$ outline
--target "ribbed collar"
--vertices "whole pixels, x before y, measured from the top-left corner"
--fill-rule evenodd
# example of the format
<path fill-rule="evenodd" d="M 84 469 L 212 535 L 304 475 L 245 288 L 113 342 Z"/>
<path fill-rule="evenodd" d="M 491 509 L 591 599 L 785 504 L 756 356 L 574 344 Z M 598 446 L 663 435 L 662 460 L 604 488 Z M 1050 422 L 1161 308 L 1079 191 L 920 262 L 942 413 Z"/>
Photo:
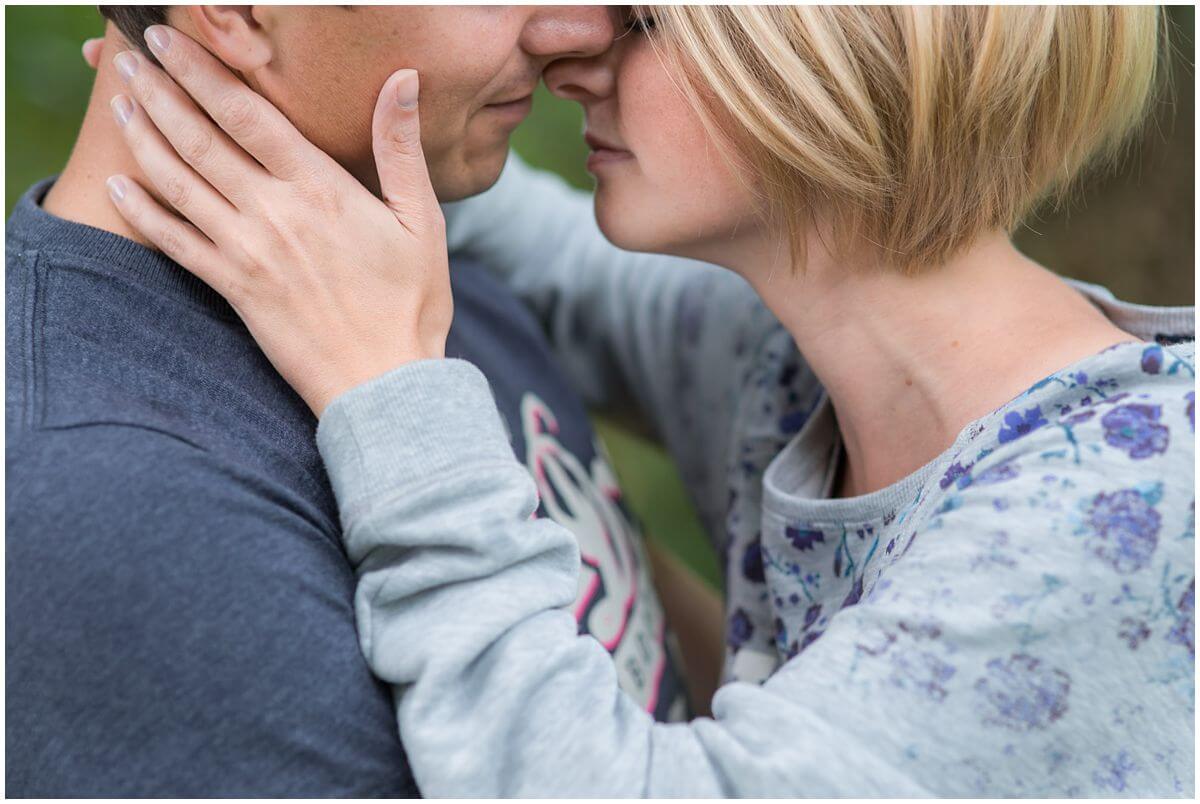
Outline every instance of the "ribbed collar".
<path fill-rule="evenodd" d="M 40 203 L 58 177 L 54 175 L 38 182 L 23 194 L 9 218 L 6 237 L 20 243 L 20 248 L 81 257 L 96 271 L 152 288 L 168 296 L 196 304 L 224 317 L 237 317 L 235 312 L 216 291 L 171 259 L 132 240 L 102 229 L 58 217 L 44 210 Z"/>

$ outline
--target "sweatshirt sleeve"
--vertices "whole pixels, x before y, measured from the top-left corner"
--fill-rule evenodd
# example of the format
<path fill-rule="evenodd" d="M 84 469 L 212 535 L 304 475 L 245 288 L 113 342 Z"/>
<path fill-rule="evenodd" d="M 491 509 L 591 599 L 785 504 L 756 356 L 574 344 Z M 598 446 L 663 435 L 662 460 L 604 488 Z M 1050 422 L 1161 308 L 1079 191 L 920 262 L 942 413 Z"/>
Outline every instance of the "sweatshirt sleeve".
<path fill-rule="evenodd" d="M 575 597 L 579 568 L 578 548 L 570 533 L 550 520 L 535 518 L 536 490 L 527 472 L 514 460 L 485 378 L 463 360 L 412 362 L 347 393 L 330 404 L 318 428 L 318 442 L 339 501 L 347 552 L 358 573 L 356 604 L 361 646 L 372 670 L 395 688 L 401 735 L 419 787 L 426 796 L 703 796 L 828 795 L 844 789 L 850 772 L 855 791 L 921 796 L 921 787 L 805 705 L 802 673 L 780 673 L 762 686 L 729 683 L 714 699 L 716 717 L 683 724 L 657 724 L 619 689 L 611 658 L 594 638 L 579 635 L 568 607 Z"/>

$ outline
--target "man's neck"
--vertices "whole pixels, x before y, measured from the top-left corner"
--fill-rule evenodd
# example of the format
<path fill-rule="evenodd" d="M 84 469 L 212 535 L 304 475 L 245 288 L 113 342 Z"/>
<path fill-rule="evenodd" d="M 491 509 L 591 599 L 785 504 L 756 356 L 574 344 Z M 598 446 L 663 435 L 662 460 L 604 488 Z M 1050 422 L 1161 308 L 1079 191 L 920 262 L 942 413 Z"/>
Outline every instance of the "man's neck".
<path fill-rule="evenodd" d="M 110 200 L 105 182 L 108 177 L 120 173 L 137 181 L 150 190 L 136 161 L 126 146 L 123 135 L 111 112 L 110 103 L 112 97 L 126 90 L 112 63 L 113 57 L 129 46 L 111 28 L 105 40 L 91 96 L 78 137 L 62 173 L 44 199 L 42 206 L 47 212 L 62 218 L 112 232 L 144 244 L 150 244 L 124 220 Z"/>

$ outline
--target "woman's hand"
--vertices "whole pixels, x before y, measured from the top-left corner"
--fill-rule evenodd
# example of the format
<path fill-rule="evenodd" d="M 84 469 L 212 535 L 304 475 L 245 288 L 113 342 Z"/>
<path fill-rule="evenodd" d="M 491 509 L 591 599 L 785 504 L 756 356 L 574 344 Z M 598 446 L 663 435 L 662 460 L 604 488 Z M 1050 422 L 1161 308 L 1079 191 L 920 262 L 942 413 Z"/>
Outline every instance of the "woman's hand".
<path fill-rule="evenodd" d="M 83 57 L 86 63 L 93 69 L 97 69 L 102 51 L 104 40 L 102 36 L 85 40 L 81 49 Z"/>
<path fill-rule="evenodd" d="M 175 29 L 157 25 L 147 30 L 147 41 L 166 73 L 136 51 L 119 52 L 114 61 L 132 96 L 118 95 L 112 101 L 113 112 L 140 167 L 169 210 L 129 176 L 109 178 L 110 196 L 125 220 L 164 253 L 221 293 L 239 314 L 267 356 L 318 417 L 336 395 L 410 361 L 442 357 L 452 312 L 443 217 L 427 173 L 420 142 L 417 105 L 418 77 L 414 70 L 398 70 L 383 85 L 373 117 L 373 145 L 384 201 L 380 201 L 331 158 L 307 141 L 273 105 L 250 89 L 200 45 Z"/>

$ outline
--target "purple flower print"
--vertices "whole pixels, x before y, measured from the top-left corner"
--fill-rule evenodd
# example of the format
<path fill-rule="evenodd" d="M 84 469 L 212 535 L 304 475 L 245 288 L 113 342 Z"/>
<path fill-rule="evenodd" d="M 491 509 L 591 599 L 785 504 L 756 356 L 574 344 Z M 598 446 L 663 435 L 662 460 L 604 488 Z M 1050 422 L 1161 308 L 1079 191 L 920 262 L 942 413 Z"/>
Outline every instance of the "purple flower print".
<path fill-rule="evenodd" d="M 944 685 L 956 674 L 956 668 L 942 660 L 933 653 L 925 651 L 896 651 L 891 655 L 892 669 L 890 680 L 892 684 L 902 689 L 914 689 L 935 702 L 941 702 L 949 694 Z"/>
<path fill-rule="evenodd" d="M 1098 769 L 1093 772 L 1093 782 L 1100 788 L 1116 792 L 1122 792 L 1126 790 L 1128 776 L 1139 769 L 1125 750 L 1121 750 L 1115 758 L 1109 755 L 1102 756 Z"/>
<path fill-rule="evenodd" d="M 871 656 L 880 656 L 886 653 L 888 650 L 897 640 L 896 634 L 884 629 L 879 629 L 878 634 L 878 641 L 874 640 L 875 644 L 856 643 L 856 650 L 863 654 Z"/>
<path fill-rule="evenodd" d="M 1105 440 L 1110 445 L 1127 452 L 1132 459 L 1141 459 L 1165 452 L 1169 439 L 1169 431 L 1167 427 L 1157 423 L 1161 416 L 1161 406 L 1142 404 L 1125 404 L 1109 412 L 1100 420 L 1105 430 Z"/>
<path fill-rule="evenodd" d="M 1117 635 L 1125 641 L 1128 647 L 1132 650 L 1136 650 L 1142 642 L 1150 636 L 1151 632 L 1145 622 L 1134 618 L 1126 617 L 1121 621 L 1121 629 Z"/>
<path fill-rule="evenodd" d="M 1095 416 L 1095 410 L 1085 410 L 1063 418 L 1061 423 L 1070 425 L 1081 424 L 1090 420 Z"/>
<path fill-rule="evenodd" d="M 968 464 L 965 468 L 961 463 L 956 461 L 947 470 L 939 482 L 940 489 L 945 489 L 957 482 L 960 489 L 970 484 L 970 479 L 969 472 L 974 463 Z"/>
<path fill-rule="evenodd" d="M 1142 352 L 1141 365 L 1143 372 L 1154 375 L 1158 374 L 1161 370 L 1163 363 L 1163 348 L 1159 345 L 1155 344 L 1146 347 Z"/>
<path fill-rule="evenodd" d="M 1093 500 L 1087 516 L 1087 523 L 1092 530 L 1085 543 L 1089 551 L 1109 564 L 1119 573 L 1130 573 L 1140 569 L 1148 563 L 1157 546 L 1161 517 L 1136 489 L 1124 489 L 1110 494 L 1101 492 Z"/>
<path fill-rule="evenodd" d="M 850 591 L 842 603 L 842 608 L 846 608 L 857 604 L 861 599 L 863 591 L 863 577 L 859 576 L 853 580 Z"/>
<path fill-rule="evenodd" d="M 797 550 L 805 551 L 814 549 L 815 545 L 825 541 L 823 532 L 819 530 L 809 529 L 803 529 L 789 526 L 785 528 L 785 536 Z"/>
<path fill-rule="evenodd" d="M 806 648 L 820 637 L 823 633 L 823 631 L 808 631 L 800 641 L 795 652 L 798 653 Z"/>
<path fill-rule="evenodd" d="M 748 545 L 743 555 L 741 565 L 743 576 L 748 580 L 755 583 L 765 583 L 765 578 L 761 542 L 756 538 L 752 543 Z"/>
<path fill-rule="evenodd" d="M 1043 416 L 1040 405 L 1025 410 L 1023 414 L 1016 411 L 1010 411 L 1004 415 L 1004 425 L 998 433 L 998 439 L 1000 443 L 1010 443 L 1049 423 Z"/>
<path fill-rule="evenodd" d="M 1195 579 L 1193 578 L 1188 588 L 1181 596 L 1176 607 L 1178 614 L 1176 624 L 1167 634 L 1168 641 L 1184 646 L 1194 658 L 1195 652 Z"/>
<path fill-rule="evenodd" d="M 778 377 L 778 384 L 782 387 L 788 387 L 794 382 L 799 372 L 800 366 L 798 362 L 793 358 L 785 363 Z"/>
<path fill-rule="evenodd" d="M 820 615 L 822 610 L 821 604 L 814 604 L 806 610 L 803 626 L 803 630 L 807 631 L 815 621 L 816 622 Z"/>
<path fill-rule="evenodd" d="M 726 641 L 730 648 L 737 652 L 753 635 L 754 627 L 747 614 L 740 606 L 730 618 L 727 630 Z"/>
<path fill-rule="evenodd" d="M 792 435 L 798 432 L 807 420 L 809 415 L 809 411 L 801 409 L 788 412 L 782 415 L 779 420 L 778 425 L 780 432 L 785 435 Z"/>
<path fill-rule="evenodd" d="M 904 556 L 912 546 L 916 539 L 918 534 L 918 533 L 915 529 L 910 535 L 904 546 L 900 551 L 898 558 Z"/>
<path fill-rule="evenodd" d="M 986 675 L 976 681 L 977 707 L 985 723 L 1021 732 L 1045 728 L 1065 714 L 1071 683 L 1069 675 L 1062 670 L 1046 666 L 1038 659 L 1025 654 L 1015 654 L 1007 659 L 996 658 L 988 662 Z"/>
<path fill-rule="evenodd" d="M 974 477 L 973 484 L 977 486 L 986 486 L 1008 481 L 1016 478 L 1020 475 L 1018 465 L 1014 459 L 1010 459 L 984 470 Z"/>
<path fill-rule="evenodd" d="M 900 620 L 898 623 L 900 630 L 914 640 L 918 640 L 927 639 L 932 640 L 939 639 L 942 635 L 942 629 L 939 623 L 933 619 L 921 621 L 916 621 Z"/>
<path fill-rule="evenodd" d="M 775 630 L 774 637 L 776 645 L 780 652 L 787 653 L 788 635 L 787 628 L 785 622 L 777 616 L 774 621 L 774 626 Z"/>

